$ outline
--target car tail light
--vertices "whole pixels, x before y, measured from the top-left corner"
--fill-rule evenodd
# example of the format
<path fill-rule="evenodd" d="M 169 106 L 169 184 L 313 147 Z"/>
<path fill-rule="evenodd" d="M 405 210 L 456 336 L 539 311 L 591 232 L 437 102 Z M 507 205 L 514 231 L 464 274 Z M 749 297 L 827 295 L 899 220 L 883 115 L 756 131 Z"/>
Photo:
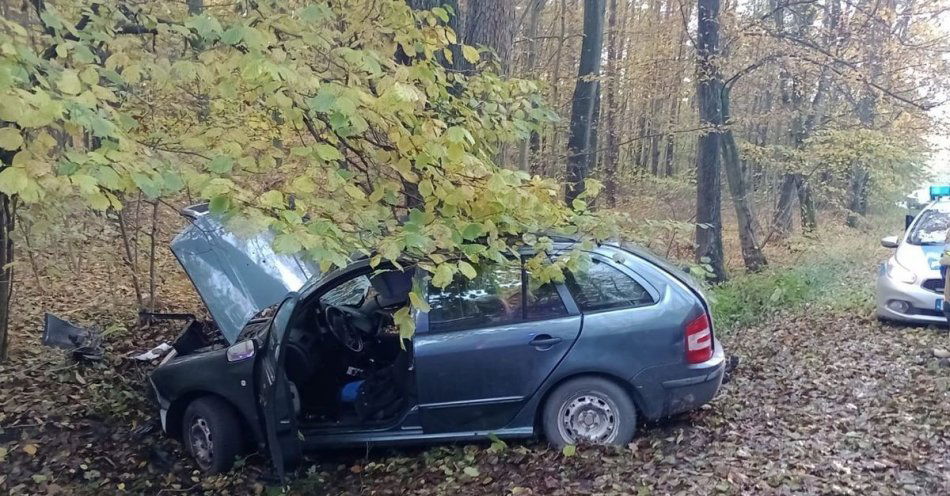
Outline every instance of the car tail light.
<path fill-rule="evenodd" d="M 251 340 L 244 340 L 228 348 L 226 353 L 228 362 L 237 362 L 254 356 L 255 350 L 254 342 Z"/>
<path fill-rule="evenodd" d="M 694 364 L 705 362 L 711 358 L 713 354 L 712 328 L 707 314 L 705 313 L 688 323 L 685 328 L 686 352 L 686 359 L 687 363 Z"/>

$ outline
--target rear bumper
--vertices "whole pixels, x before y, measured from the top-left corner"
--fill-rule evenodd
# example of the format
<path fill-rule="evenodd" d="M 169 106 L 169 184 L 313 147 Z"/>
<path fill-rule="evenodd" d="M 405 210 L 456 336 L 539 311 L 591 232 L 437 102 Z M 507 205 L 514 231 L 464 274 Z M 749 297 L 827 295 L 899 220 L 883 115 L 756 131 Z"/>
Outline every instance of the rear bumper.
<path fill-rule="evenodd" d="M 638 405 L 643 415 L 650 421 L 695 409 L 712 400 L 718 391 L 722 382 L 725 366 L 725 353 L 718 339 L 714 345 L 714 353 L 711 359 L 700 364 L 688 365 L 679 364 L 659 366 L 646 369 L 630 380 L 638 392 Z"/>
<path fill-rule="evenodd" d="M 922 324 L 946 324 L 947 319 L 942 312 L 936 310 L 936 300 L 942 300 L 943 295 L 921 287 L 919 283 L 907 284 L 895 281 L 887 276 L 882 266 L 879 271 L 876 286 L 876 313 L 879 318 L 895 321 Z M 903 301 L 909 303 L 909 309 L 905 312 L 900 312 L 890 308 L 888 304 L 895 301 Z"/>

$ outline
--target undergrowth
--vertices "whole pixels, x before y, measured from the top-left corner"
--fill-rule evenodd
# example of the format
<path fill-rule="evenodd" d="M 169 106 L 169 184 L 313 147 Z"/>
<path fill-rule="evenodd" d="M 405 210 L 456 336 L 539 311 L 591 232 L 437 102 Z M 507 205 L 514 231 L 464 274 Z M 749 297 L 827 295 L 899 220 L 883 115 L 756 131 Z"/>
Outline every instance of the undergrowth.
<path fill-rule="evenodd" d="M 708 291 L 712 304 L 713 315 L 718 328 L 727 332 L 732 329 L 755 324 L 780 312 L 800 310 L 807 305 L 815 305 L 829 310 L 860 313 L 869 311 L 873 303 L 873 289 L 874 267 L 887 254 L 878 248 L 876 236 L 871 234 L 852 236 L 831 237 L 801 250 L 794 260 L 772 266 L 760 272 L 742 274 Z"/>

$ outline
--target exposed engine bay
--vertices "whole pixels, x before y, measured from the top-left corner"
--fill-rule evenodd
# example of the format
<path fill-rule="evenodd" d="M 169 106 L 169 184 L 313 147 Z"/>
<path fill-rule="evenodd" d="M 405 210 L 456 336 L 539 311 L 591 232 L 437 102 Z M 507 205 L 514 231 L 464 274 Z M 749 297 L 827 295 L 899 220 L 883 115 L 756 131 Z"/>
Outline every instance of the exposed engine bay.
<path fill-rule="evenodd" d="M 290 329 L 285 350 L 285 370 L 290 381 L 298 417 L 302 423 L 339 425 L 372 422 L 384 423 L 394 419 L 405 410 L 411 391 L 412 352 L 410 343 L 401 344 L 393 318 L 394 312 L 406 304 L 412 285 L 412 272 L 389 271 L 373 274 L 363 274 L 342 282 L 312 302 L 305 302 L 301 319 Z"/>

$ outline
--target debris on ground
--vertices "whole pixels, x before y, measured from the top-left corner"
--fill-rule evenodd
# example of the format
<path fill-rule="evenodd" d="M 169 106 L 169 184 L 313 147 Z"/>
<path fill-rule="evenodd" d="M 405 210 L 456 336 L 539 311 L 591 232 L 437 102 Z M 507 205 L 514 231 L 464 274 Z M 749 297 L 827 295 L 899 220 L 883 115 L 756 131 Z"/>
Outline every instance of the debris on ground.
<path fill-rule="evenodd" d="M 97 329 L 80 327 L 49 313 L 45 313 L 44 318 L 43 345 L 68 350 L 74 358 L 78 360 L 97 361 L 102 359 L 103 355 L 101 332 Z"/>
<path fill-rule="evenodd" d="M 131 359 L 139 361 L 151 361 L 162 357 L 173 348 L 171 344 L 163 342 L 150 350 L 130 357 Z"/>

